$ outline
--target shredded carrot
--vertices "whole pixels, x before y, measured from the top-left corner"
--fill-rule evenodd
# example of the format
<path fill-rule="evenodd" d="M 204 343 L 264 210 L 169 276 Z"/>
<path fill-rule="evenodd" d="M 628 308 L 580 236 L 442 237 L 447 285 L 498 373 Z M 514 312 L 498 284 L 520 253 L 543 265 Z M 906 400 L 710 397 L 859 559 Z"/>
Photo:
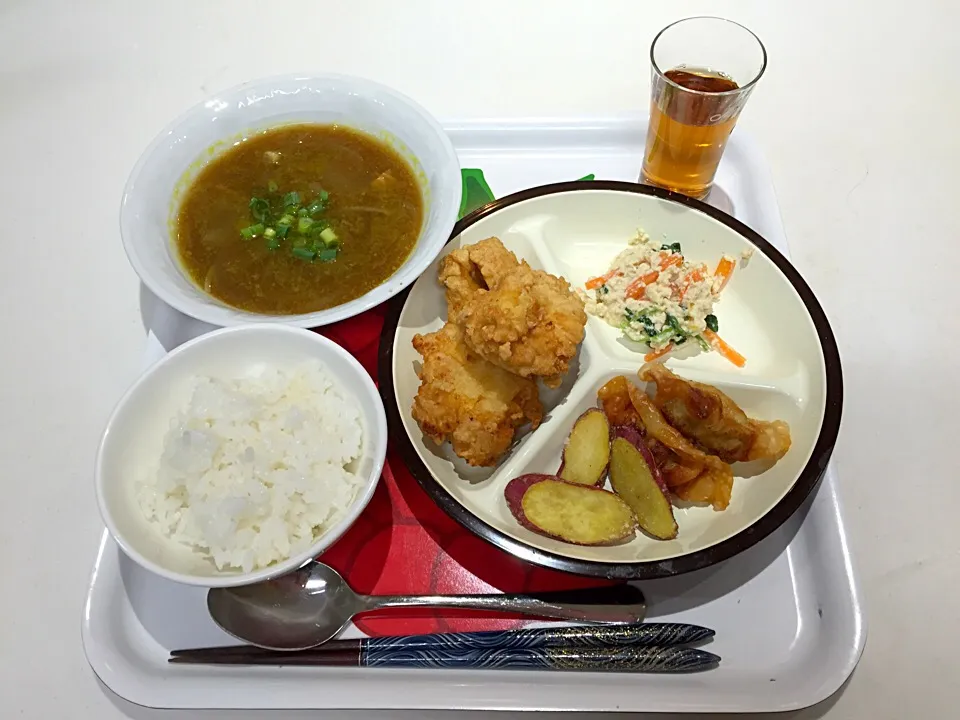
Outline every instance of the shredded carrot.
<path fill-rule="evenodd" d="M 676 254 L 672 254 L 660 262 L 660 268 L 665 269 L 675 265 L 680 265 L 683 259 L 682 256 Z"/>
<path fill-rule="evenodd" d="M 714 350 L 715 350 L 725 358 L 738 367 L 744 367 L 747 359 L 736 351 L 714 332 L 709 329 L 705 329 L 702 334 Z"/>
<path fill-rule="evenodd" d="M 714 272 L 714 276 L 721 278 L 722 281 L 720 286 L 717 290 L 718 294 L 724 288 L 729 281 L 735 267 L 735 262 L 731 259 L 726 257 L 722 257 L 718 264 L 716 271 Z"/>
<path fill-rule="evenodd" d="M 681 302 L 688 291 L 693 283 L 702 281 L 704 277 L 701 270 L 698 266 L 690 272 L 684 277 L 683 286 L 679 291 L 679 298 Z"/>
<path fill-rule="evenodd" d="M 670 352 L 674 348 L 673 343 L 669 343 L 662 348 L 658 350 L 652 351 L 644 356 L 645 362 L 650 362 Z"/>
<path fill-rule="evenodd" d="M 589 279 L 585 284 L 585 288 L 588 290 L 594 289 L 604 284 L 615 275 L 619 272 L 615 269 L 613 269 L 603 275 Z"/>
<path fill-rule="evenodd" d="M 645 293 L 646 286 L 657 281 L 659 275 L 659 271 L 653 271 L 631 281 L 627 286 L 625 290 L 625 296 L 630 299 L 642 299 Z"/>
<path fill-rule="evenodd" d="M 625 296 L 630 299 L 638 300 L 643 298 L 645 294 L 646 285 L 642 283 L 640 278 L 637 278 L 629 284 L 625 290 Z"/>

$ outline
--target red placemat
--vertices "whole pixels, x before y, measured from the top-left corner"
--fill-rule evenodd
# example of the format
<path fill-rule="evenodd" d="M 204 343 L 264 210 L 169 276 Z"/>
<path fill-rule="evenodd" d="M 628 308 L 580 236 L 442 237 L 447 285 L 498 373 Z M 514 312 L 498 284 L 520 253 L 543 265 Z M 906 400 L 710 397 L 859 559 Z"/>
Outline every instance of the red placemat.
<path fill-rule="evenodd" d="M 438 508 L 410 474 L 395 449 L 390 446 L 380 484 L 365 511 L 343 537 L 322 556 L 322 560 L 338 570 L 356 591 L 367 594 L 434 594 L 524 592 L 571 589 L 609 584 L 596 578 L 584 578 L 530 565 L 505 553 L 466 530 Z M 505 629 L 521 626 L 526 620 L 519 617 L 450 610 L 436 611 L 393 610 L 358 617 L 354 624 L 369 636 Z M 355 356 L 377 382 L 378 347 L 386 306 L 380 306 L 363 314 L 319 330 Z"/>

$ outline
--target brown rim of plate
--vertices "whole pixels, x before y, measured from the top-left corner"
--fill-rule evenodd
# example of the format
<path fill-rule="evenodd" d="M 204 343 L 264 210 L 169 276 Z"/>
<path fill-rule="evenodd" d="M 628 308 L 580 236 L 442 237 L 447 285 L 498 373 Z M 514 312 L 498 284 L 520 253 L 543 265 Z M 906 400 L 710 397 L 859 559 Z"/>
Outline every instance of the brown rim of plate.
<path fill-rule="evenodd" d="M 754 545 L 772 533 L 788 520 L 820 483 L 837 440 L 840 425 L 843 396 L 843 382 L 838 348 L 828 320 L 810 288 L 784 256 L 756 232 L 727 214 L 701 201 L 657 187 L 618 181 L 591 180 L 556 183 L 523 190 L 481 206 L 457 222 L 451 233 L 451 241 L 477 222 L 502 209 L 540 196 L 584 190 L 604 190 L 649 195 L 680 204 L 703 213 L 727 226 L 755 245 L 779 268 L 800 296 L 815 326 L 823 353 L 826 378 L 825 414 L 811 457 L 786 495 L 756 522 L 723 541 L 702 550 L 664 560 L 629 563 L 605 563 L 572 558 L 533 547 L 496 529 L 464 507 L 435 480 L 420 458 L 404 428 L 396 399 L 393 378 L 393 351 L 399 319 L 412 285 L 389 301 L 380 338 L 378 369 L 379 390 L 386 409 L 390 437 L 411 473 L 425 491 L 448 515 L 473 533 L 513 556 L 540 566 L 581 575 L 626 580 L 644 580 L 668 577 L 704 568 L 728 559 Z"/>

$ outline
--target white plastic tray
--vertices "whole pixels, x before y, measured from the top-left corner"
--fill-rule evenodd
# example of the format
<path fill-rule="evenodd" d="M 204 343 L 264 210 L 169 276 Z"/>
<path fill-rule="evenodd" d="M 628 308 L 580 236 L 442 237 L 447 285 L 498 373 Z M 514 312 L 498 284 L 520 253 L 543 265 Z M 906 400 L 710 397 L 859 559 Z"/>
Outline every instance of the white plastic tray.
<path fill-rule="evenodd" d="M 641 584 L 651 604 L 651 618 L 692 622 L 715 628 L 718 634 L 709 649 L 724 657 L 719 669 L 700 675 L 676 676 L 494 671 L 451 671 L 175 666 L 166 663 L 170 648 L 232 643 L 207 617 L 204 590 L 177 585 L 153 576 L 129 561 L 104 531 L 84 608 L 82 636 L 89 663 L 104 683 L 123 698 L 140 705 L 168 708 L 351 708 L 715 712 L 758 712 L 796 709 L 818 703 L 838 689 L 855 668 L 865 643 L 865 623 L 838 496 L 836 475 L 831 464 L 817 492 L 794 517 L 769 538 L 724 564 L 675 578 Z M 637 180 L 646 129 L 639 121 L 619 120 L 563 122 L 474 122 L 446 124 L 464 167 L 480 168 L 497 196 L 542 183 L 576 179 L 591 173 L 602 179 Z M 774 192 L 763 159 L 748 137 L 734 133 L 721 166 L 711 202 L 752 227 L 784 253 L 788 253 Z M 162 304 L 144 290 L 141 309 L 150 332 L 144 362 L 149 365 L 174 346 L 209 329 Z"/>

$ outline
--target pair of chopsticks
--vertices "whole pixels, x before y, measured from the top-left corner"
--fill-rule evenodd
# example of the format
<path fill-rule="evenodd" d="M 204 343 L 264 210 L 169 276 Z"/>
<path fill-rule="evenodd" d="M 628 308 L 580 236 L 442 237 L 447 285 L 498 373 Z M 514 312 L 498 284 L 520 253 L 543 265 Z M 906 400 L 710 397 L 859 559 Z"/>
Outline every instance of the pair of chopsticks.
<path fill-rule="evenodd" d="M 701 671 L 715 667 L 721 659 L 717 655 L 688 645 L 705 641 L 714 636 L 714 631 L 697 625 L 670 623 L 647 623 L 629 625 L 526 628 L 517 630 L 397 636 L 330 641 L 314 649 L 290 652 L 280 652 L 249 646 L 235 646 L 174 650 L 169 663 L 184 664 L 301 666 L 327 666 L 488 669 L 514 668 L 619 672 L 674 673 Z"/>

